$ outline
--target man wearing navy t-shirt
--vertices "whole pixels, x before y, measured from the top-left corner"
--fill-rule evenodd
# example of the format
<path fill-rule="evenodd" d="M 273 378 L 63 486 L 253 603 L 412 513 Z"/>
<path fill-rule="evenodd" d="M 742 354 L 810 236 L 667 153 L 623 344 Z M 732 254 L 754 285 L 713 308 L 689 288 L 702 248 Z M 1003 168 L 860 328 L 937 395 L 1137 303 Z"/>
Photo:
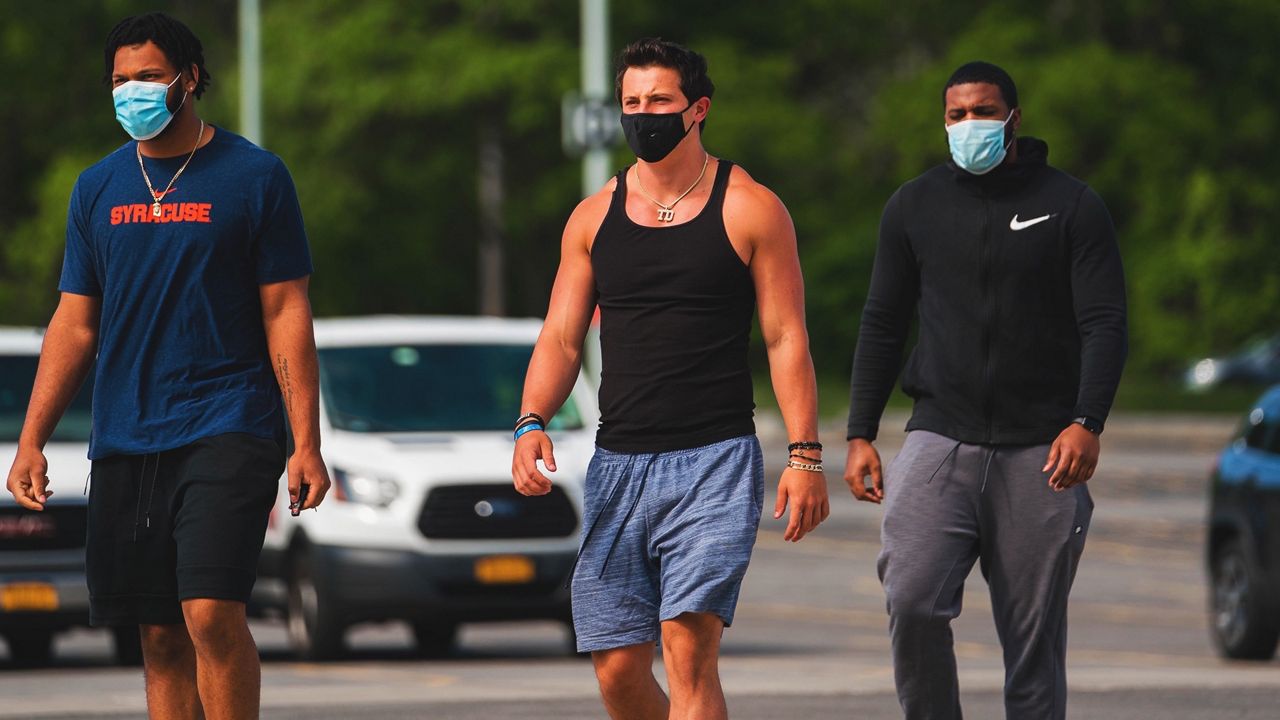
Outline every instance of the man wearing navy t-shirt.
<path fill-rule="evenodd" d="M 257 718 L 261 670 L 244 614 L 280 472 L 286 465 L 293 513 L 319 505 L 330 484 L 319 450 L 316 356 L 307 290 L 311 263 L 295 188 L 281 160 L 244 139 L 200 120 L 195 105 L 209 81 L 200 42 L 185 25 L 161 13 L 126 18 L 111 31 L 105 47 L 105 65 L 118 121 L 133 139 L 81 174 L 71 194 L 60 302 L 46 333 L 38 374 L 7 488 L 25 508 L 41 511 L 51 494 L 42 447 L 91 367 L 95 367 L 87 559 L 93 625 L 140 625 L 150 714 L 154 718 Z M 286 461 L 285 413 L 291 424 L 294 452 Z"/>

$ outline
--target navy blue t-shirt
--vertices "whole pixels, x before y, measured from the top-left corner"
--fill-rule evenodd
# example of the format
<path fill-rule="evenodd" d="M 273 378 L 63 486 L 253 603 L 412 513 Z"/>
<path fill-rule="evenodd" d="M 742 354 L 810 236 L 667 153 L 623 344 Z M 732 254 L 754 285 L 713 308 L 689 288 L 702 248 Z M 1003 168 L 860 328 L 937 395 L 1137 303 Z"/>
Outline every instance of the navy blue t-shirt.
<path fill-rule="evenodd" d="M 293 180 L 280 159 L 243 138 L 218 127 L 211 141 L 199 150 L 161 203 L 162 213 L 156 218 L 132 140 L 79 175 L 70 200 L 64 264 L 59 289 L 64 292 L 100 297 L 102 303 L 89 458 L 158 452 L 218 434 L 236 431 L 274 439 L 283 437 L 283 414 L 279 388 L 271 368 L 258 286 L 307 276 L 313 270 Z M 143 159 L 153 187 L 161 192 L 187 157 Z"/>

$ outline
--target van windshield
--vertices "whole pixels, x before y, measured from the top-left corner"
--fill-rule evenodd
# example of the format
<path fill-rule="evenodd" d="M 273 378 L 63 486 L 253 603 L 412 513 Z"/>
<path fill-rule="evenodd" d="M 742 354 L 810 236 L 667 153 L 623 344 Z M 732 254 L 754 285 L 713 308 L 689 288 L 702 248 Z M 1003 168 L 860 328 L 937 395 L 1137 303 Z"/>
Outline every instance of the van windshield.
<path fill-rule="evenodd" d="M 0 355 L 0 442 L 13 443 L 18 442 L 29 401 L 39 360 L 38 355 Z M 92 369 L 88 377 L 52 434 L 50 442 L 89 442 L 91 426 L 91 406 L 93 375 Z"/>
<path fill-rule="evenodd" d="M 337 429 L 359 432 L 450 432 L 511 430 L 520 410 L 523 381 L 533 348 L 528 345 L 425 344 L 319 348 L 321 394 L 331 425 Z M 551 429 L 578 429 L 584 424 L 572 396 L 550 422 Z"/>

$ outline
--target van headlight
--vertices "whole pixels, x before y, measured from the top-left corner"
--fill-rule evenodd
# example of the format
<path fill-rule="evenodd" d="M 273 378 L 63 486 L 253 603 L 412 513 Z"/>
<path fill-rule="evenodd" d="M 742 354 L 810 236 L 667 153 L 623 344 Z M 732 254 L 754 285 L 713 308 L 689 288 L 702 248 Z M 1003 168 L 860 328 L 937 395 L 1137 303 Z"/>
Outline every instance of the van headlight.
<path fill-rule="evenodd" d="M 368 472 L 348 470 L 333 466 L 332 471 L 335 482 L 336 497 L 338 500 L 379 507 L 386 507 L 399 496 L 400 489 L 398 483 L 392 478 L 380 476 Z"/>

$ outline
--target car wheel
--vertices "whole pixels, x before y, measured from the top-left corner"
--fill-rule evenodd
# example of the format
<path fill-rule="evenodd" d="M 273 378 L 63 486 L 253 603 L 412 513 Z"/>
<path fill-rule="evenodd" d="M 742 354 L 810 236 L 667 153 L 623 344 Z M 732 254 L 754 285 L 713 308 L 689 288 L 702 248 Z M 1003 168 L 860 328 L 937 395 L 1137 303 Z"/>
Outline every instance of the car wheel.
<path fill-rule="evenodd" d="M 111 627 L 115 660 L 116 664 L 123 666 L 139 666 L 143 664 L 143 659 L 139 628 L 135 625 Z"/>
<path fill-rule="evenodd" d="M 345 651 L 344 642 L 345 628 L 324 588 L 316 580 L 312 565 L 313 560 L 308 552 L 302 550 L 295 554 L 289 568 L 286 615 L 287 633 L 290 645 L 297 656 L 305 660 L 324 660 L 340 657 Z"/>
<path fill-rule="evenodd" d="M 33 630 L 17 630 L 9 631 L 5 637 L 7 641 L 12 662 L 16 665 L 22 667 L 42 667 L 51 664 L 53 657 L 53 631 L 35 629 Z"/>
<path fill-rule="evenodd" d="M 413 623 L 413 629 L 418 655 L 425 657 L 443 657 L 449 655 L 455 644 L 458 632 L 458 627 L 456 623 L 448 622 L 435 622 L 422 621 Z"/>
<path fill-rule="evenodd" d="M 1274 656 L 1280 631 L 1277 620 L 1267 612 L 1259 570 L 1245 551 L 1240 541 L 1233 539 L 1226 542 L 1215 554 L 1211 565 L 1213 629 L 1214 638 L 1221 653 L 1227 657 L 1237 659 L 1268 660 Z"/>

